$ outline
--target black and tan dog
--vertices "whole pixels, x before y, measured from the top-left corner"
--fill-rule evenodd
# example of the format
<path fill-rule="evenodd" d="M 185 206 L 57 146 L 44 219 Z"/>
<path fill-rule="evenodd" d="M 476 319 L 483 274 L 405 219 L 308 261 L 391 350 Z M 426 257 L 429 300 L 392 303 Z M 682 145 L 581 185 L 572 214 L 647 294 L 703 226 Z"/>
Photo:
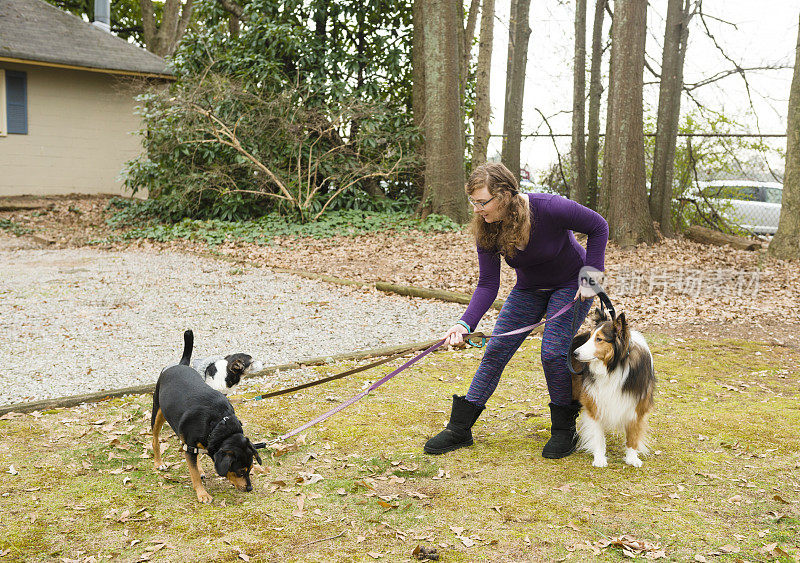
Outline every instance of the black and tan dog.
<path fill-rule="evenodd" d="M 154 467 L 159 470 L 166 469 L 161 457 L 159 434 L 165 420 L 184 444 L 185 456 L 193 487 L 200 502 L 207 503 L 213 499 L 202 484 L 202 470 L 198 463 L 198 453 L 204 450 L 213 459 L 216 472 L 225 477 L 240 491 L 252 491 L 250 475 L 254 457 L 260 465 L 261 459 L 250 440 L 244 436 L 242 427 L 229 400 L 222 393 L 209 387 L 198 373 L 189 366 L 193 343 L 193 333 L 187 330 L 184 334 L 184 349 L 180 364 L 165 369 L 160 375 L 154 392 L 151 425 L 153 437 Z"/>

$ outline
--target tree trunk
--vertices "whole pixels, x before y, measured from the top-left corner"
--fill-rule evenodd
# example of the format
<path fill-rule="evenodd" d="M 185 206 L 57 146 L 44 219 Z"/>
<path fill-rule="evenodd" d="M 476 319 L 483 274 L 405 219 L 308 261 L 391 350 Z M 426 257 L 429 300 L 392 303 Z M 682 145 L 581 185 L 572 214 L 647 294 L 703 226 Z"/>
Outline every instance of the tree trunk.
<path fill-rule="evenodd" d="M 610 81 L 607 125 L 605 141 L 603 184 L 602 194 L 606 207 L 611 239 L 623 247 L 655 241 L 656 237 L 648 207 L 645 172 L 643 126 L 643 77 L 645 53 L 647 0 L 616 0 L 612 36 Z"/>
<path fill-rule="evenodd" d="M 236 16 L 230 13 L 228 25 L 229 33 L 231 38 L 235 39 L 239 37 L 241 28 L 241 20 Z"/>
<path fill-rule="evenodd" d="M 529 16 L 530 0 L 511 0 L 509 27 L 509 36 L 504 113 L 502 161 L 519 180 L 520 166 L 520 151 L 525 72 L 527 61 L 528 44 L 531 31 L 529 24 Z"/>
<path fill-rule="evenodd" d="M 572 184 L 570 188 L 570 198 L 584 206 L 587 202 L 586 164 L 585 157 L 585 98 L 586 44 L 586 0 L 575 0 L 575 10 L 574 29 L 575 33 L 574 50 L 573 90 L 572 141 L 571 154 Z"/>
<path fill-rule="evenodd" d="M 243 19 L 243 8 L 237 3 L 232 0 L 218 0 L 219 5 L 230 14 L 228 24 L 229 33 L 230 37 L 235 39 L 239 37 L 241 30 L 241 23 Z"/>
<path fill-rule="evenodd" d="M 778 229 L 769 246 L 769 253 L 776 258 L 787 259 L 800 259 L 800 31 L 799 29 L 796 50 L 796 56 L 792 82 L 790 91 L 787 130 L 787 147 L 785 163 L 785 171 L 781 210 Z"/>
<path fill-rule="evenodd" d="M 424 0 L 414 0 L 412 8 L 412 50 L 411 54 L 412 62 L 412 110 L 414 125 L 424 134 L 425 100 L 426 83 L 425 78 L 425 48 L 423 28 L 424 16 Z M 422 134 L 415 149 L 419 162 L 423 163 L 418 171 L 414 176 L 414 182 L 416 193 L 420 200 L 420 207 L 417 212 L 422 212 L 424 184 L 425 140 Z"/>
<path fill-rule="evenodd" d="M 191 18 L 193 7 L 193 0 L 186 0 L 185 5 L 179 0 L 166 0 L 162 11 L 161 24 L 157 25 L 152 0 L 140 0 L 144 39 L 147 50 L 159 56 L 164 57 L 173 54 L 178 43 L 183 36 Z"/>
<path fill-rule="evenodd" d="M 460 3 L 447 0 L 425 0 L 423 28 L 425 51 L 425 114 L 424 123 L 425 145 L 425 188 L 423 193 L 422 216 L 432 213 L 446 215 L 458 223 L 465 223 L 470 216 L 464 192 L 465 177 L 464 162 L 464 143 L 463 120 L 460 93 L 460 75 L 462 59 L 460 36 L 463 32 L 463 14 Z"/>
<path fill-rule="evenodd" d="M 590 77 L 588 119 L 588 136 L 586 148 L 586 156 L 588 205 L 592 210 L 597 210 L 598 182 L 599 139 L 600 129 L 600 107 L 603 88 L 601 70 L 603 48 L 602 44 L 603 34 L 603 24 L 606 0 L 596 0 L 593 28 L 592 45 L 592 55 Z"/>
<path fill-rule="evenodd" d="M 495 0 L 483 0 L 481 12 L 481 23 L 479 49 L 476 76 L 476 96 L 474 112 L 474 140 L 472 158 L 473 168 L 486 162 L 490 130 L 491 113 L 490 98 L 490 83 L 491 61 L 493 45 L 493 32 L 495 8 Z"/>
<path fill-rule="evenodd" d="M 659 223 L 662 234 L 670 237 L 674 236 L 672 221 L 671 206 L 673 195 L 674 160 L 680 113 L 680 105 L 683 81 L 683 71 L 688 35 L 688 25 L 691 17 L 690 8 L 690 0 L 669 0 L 668 4 L 662 60 L 657 126 L 649 203 L 650 213 L 653 220 Z"/>
<path fill-rule="evenodd" d="M 472 52 L 471 50 L 475 34 L 475 30 L 480 3 L 480 0 L 471 0 L 469 10 L 465 24 L 464 31 L 462 55 L 461 82 L 461 86 L 462 104 L 469 76 L 469 68 Z"/>

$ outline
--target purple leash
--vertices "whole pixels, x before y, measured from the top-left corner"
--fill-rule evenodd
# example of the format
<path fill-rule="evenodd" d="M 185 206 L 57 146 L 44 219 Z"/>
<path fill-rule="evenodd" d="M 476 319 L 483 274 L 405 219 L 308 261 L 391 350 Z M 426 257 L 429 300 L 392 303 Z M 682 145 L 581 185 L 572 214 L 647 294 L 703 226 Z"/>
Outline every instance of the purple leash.
<path fill-rule="evenodd" d="M 368 388 L 345 402 L 290 432 L 275 438 L 271 443 L 285 440 L 325 420 L 356 402 L 395 376 L 420 360 L 444 344 L 445 340 L 443 338 L 401 366 L 374 383 Z M 515 335 L 530 331 L 546 322 L 563 314 L 576 303 L 577 297 L 552 316 L 535 324 L 504 333 L 486 336 L 481 333 L 472 333 L 465 335 L 465 341 L 470 337 L 487 339 Z"/>
<path fill-rule="evenodd" d="M 392 378 L 444 344 L 444 338 L 425 350 L 389 374 L 374 383 L 368 388 L 350 399 L 298 428 L 277 438 L 276 441 L 282 441 L 328 418 L 334 414 L 353 404 L 387 381 Z"/>

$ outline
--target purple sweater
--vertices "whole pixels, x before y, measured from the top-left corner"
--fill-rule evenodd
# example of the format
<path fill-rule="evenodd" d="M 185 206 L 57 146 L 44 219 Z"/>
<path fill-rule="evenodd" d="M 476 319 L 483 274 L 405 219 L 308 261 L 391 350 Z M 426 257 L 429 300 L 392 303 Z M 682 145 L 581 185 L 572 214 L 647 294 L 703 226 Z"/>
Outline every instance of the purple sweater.
<path fill-rule="evenodd" d="M 517 279 L 514 289 L 552 289 L 570 287 L 577 289 L 580 269 L 586 264 L 604 272 L 604 260 L 609 231 L 607 222 L 601 215 L 571 200 L 555 195 L 534 193 L 528 194 L 532 223 L 531 235 L 527 246 L 511 259 L 506 258 L 506 263 L 516 270 Z M 500 281 L 500 254 L 478 247 L 479 281 L 468 306 L 461 319 L 474 330 L 480 320 L 497 297 Z M 577 231 L 589 235 L 585 250 L 577 241 L 571 231 Z"/>

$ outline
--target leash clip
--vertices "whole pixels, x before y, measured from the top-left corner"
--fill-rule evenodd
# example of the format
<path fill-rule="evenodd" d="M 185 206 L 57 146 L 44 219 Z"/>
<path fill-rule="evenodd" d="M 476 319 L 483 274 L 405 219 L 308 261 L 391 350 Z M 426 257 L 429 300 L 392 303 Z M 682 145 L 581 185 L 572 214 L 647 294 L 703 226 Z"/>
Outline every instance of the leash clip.
<path fill-rule="evenodd" d="M 616 313 L 610 299 L 602 286 L 601 281 L 603 278 L 603 273 L 599 270 L 590 266 L 585 266 L 581 268 L 579 275 L 579 285 L 583 288 L 587 288 L 599 298 L 601 305 L 601 310 L 608 310 L 612 320 L 616 319 Z"/>
<path fill-rule="evenodd" d="M 481 348 L 485 346 L 487 339 L 485 335 L 481 332 L 478 332 L 465 335 L 464 342 L 471 347 L 476 348 Z M 481 338 L 480 344 L 475 344 L 473 341 L 474 338 Z"/>

